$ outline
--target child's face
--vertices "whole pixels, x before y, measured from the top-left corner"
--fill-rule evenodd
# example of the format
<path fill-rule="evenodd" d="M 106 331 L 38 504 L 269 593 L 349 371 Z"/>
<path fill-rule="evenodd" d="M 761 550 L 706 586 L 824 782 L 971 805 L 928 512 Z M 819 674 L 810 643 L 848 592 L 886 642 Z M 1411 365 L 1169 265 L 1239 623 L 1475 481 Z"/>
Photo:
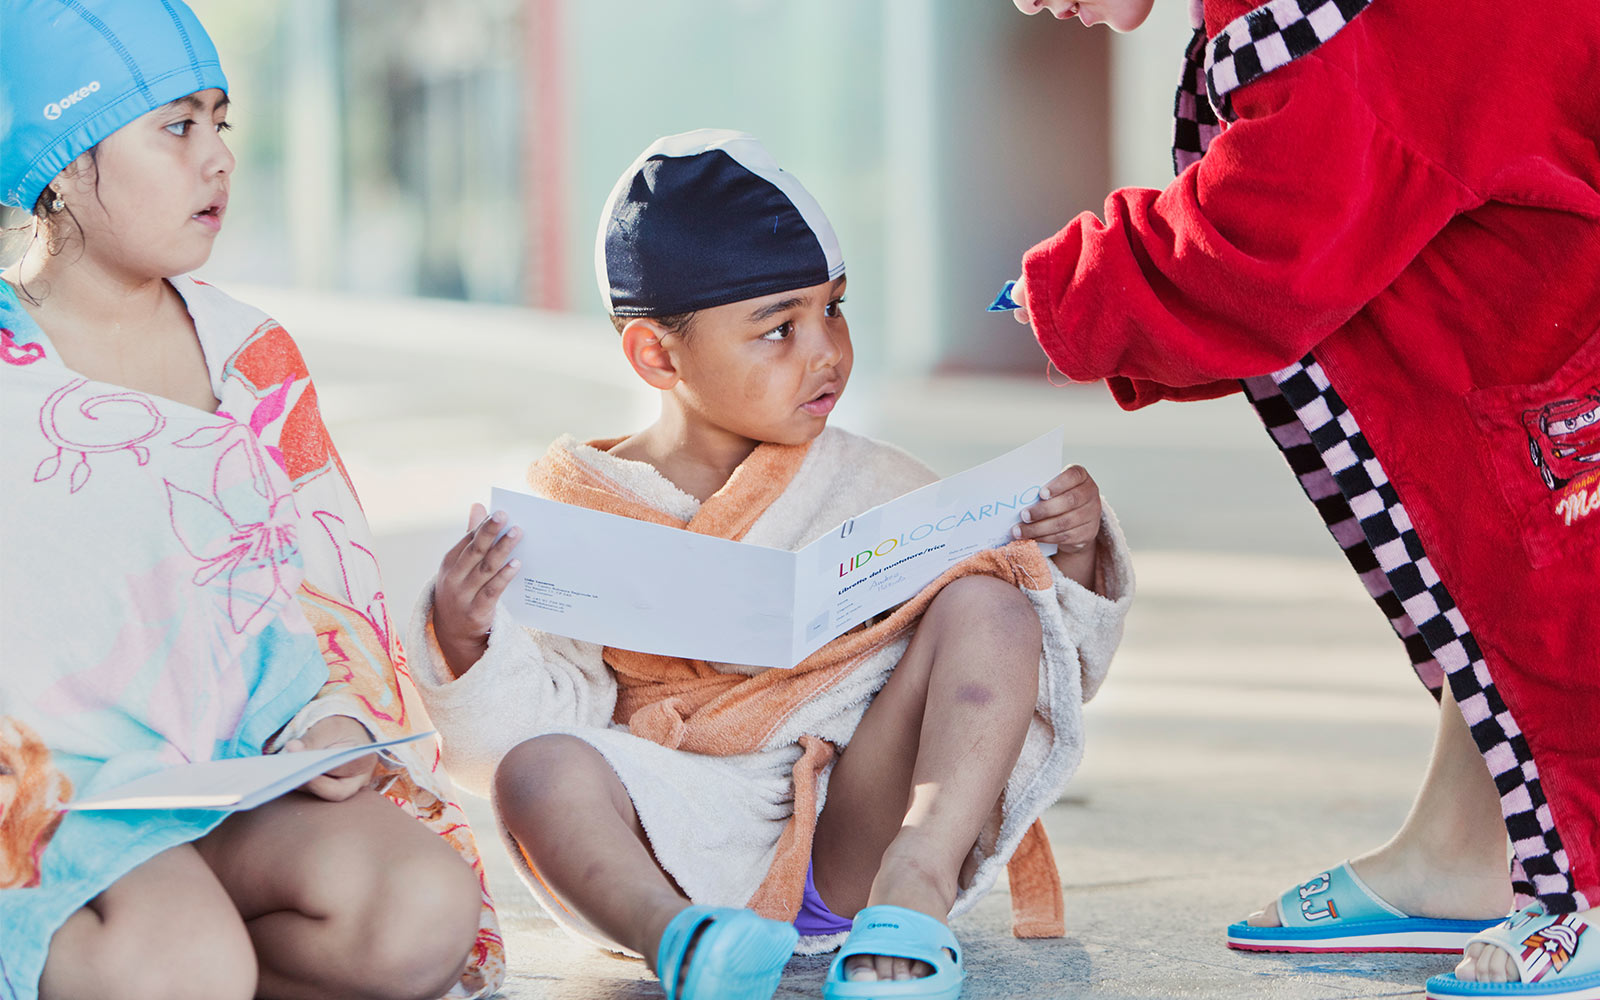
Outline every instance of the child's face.
<path fill-rule="evenodd" d="M 99 143 L 92 160 L 85 153 L 54 181 L 82 232 L 85 254 L 108 268 L 135 278 L 168 277 L 193 270 L 207 260 L 225 212 L 234 158 L 222 139 L 228 97 L 219 89 L 208 89 L 173 102 L 137 118 Z"/>
<path fill-rule="evenodd" d="M 799 445 L 819 435 L 848 380 L 854 360 L 848 325 L 842 311 L 845 277 L 832 282 L 699 310 L 685 336 L 671 335 L 662 344 L 671 350 L 679 381 L 672 391 L 690 419 L 753 441 Z"/>
<path fill-rule="evenodd" d="M 1103 22 L 1117 32 L 1129 32 L 1140 26 L 1147 18 L 1153 6 L 1153 0 L 1014 0 L 1015 6 L 1025 14 L 1032 15 L 1046 9 L 1059 19 L 1066 19 L 1077 16 L 1085 26 Z"/>

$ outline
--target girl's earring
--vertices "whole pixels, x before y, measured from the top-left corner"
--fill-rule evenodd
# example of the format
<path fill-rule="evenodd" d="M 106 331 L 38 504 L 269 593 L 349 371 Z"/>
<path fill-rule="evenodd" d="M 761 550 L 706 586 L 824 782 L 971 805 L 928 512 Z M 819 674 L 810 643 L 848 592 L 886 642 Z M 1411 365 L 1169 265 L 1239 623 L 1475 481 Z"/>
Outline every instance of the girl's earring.
<path fill-rule="evenodd" d="M 58 213 L 64 210 L 65 204 L 58 192 L 49 205 L 49 210 L 53 213 Z"/>

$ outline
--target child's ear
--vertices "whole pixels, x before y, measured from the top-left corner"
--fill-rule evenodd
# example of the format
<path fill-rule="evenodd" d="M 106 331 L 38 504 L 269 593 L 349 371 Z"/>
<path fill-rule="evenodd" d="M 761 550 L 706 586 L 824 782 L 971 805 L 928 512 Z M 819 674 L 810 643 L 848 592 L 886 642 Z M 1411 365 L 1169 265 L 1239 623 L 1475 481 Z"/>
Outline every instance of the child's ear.
<path fill-rule="evenodd" d="M 642 317 L 633 319 L 626 324 L 621 334 L 624 353 L 637 374 L 652 387 L 663 390 L 671 390 L 681 379 L 671 354 L 661 341 L 668 334 L 667 330 L 651 318 Z"/>

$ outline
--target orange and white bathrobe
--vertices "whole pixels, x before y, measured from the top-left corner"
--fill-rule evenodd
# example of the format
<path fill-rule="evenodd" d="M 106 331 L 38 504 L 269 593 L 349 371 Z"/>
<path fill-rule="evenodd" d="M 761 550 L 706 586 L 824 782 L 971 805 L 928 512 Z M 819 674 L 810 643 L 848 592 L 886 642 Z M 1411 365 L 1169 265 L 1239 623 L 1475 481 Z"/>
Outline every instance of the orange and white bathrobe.
<path fill-rule="evenodd" d="M 967 910 L 994 885 L 1001 865 L 1010 862 L 1015 934 L 1037 938 L 1062 934 L 1061 888 L 1039 818 L 1075 771 L 1083 753 L 1082 703 L 1098 689 L 1121 637 L 1134 583 L 1128 552 L 1114 515 L 1106 507 L 1100 537 L 1098 594 L 1065 578 L 1031 541 L 975 555 L 890 614 L 836 639 L 793 670 L 772 670 L 635 653 L 523 628 L 498 611 L 485 656 L 459 679 L 451 679 L 431 630 L 432 590 L 425 592 L 411 624 L 412 670 L 442 740 L 445 769 L 465 789 L 489 796 L 496 767 L 510 748 L 540 734 L 564 733 L 584 739 L 605 757 L 629 793 L 659 863 L 696 904 L 748 906 L 774 919 L 793 920 L 799 906 L 815 822 L 824 801 L 832 761 L 847 745 L 867 706 L 903 654 L 918 618 L 944 582 L 966 573 L 988 573 L 1017 584 L 1038 610 L 1044 638 L 1037 710 L 1003 798 L 1000 832 L 954 905 L 952 916 Z M 937 479 L 928 468 L 898 449 L 830 427 L 806 446 L 760 445 L 717 494 L 701 505 L 644 463 L 617 458 L 604 450 L 617 442 L 560 439 L 529 472 L 533 492 L 556 500 L 772 547 L 796 550 L 850 517 Z M 554 899 L 530 869 L 513 839 L 506 844 L 529 887 L 559 924 L 604 948 L 623 950 Z M 815 952 L 836 946 L 835 938 L 802 939 L 800 952 Z"/>

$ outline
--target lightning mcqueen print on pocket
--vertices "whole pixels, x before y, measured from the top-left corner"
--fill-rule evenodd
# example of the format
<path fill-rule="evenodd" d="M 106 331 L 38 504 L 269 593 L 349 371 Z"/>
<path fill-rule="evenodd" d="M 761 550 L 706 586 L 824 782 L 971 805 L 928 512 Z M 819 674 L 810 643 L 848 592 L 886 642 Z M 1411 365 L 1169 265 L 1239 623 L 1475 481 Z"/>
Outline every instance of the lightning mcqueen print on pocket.
<path fill-rule="evenodd" d="M 1528 435 L 1529 454 L 1534 465 L 1548 490 L 1556 491 L 1587 472 L 1600 472 L 1600 385 L 1595 385 L 1578 398 L 1563 399 L 1523 412 L 1522 421 Z"/>
<path fill-rule="evenodd" d="M 1597 328 L 1550 378 L 1538 383 L 1490 387 L 1469 392 L 1466 401 L 1530 564 L 1537 569 L 1592 552 L 1600 532 L 1600 332 Z"/>

